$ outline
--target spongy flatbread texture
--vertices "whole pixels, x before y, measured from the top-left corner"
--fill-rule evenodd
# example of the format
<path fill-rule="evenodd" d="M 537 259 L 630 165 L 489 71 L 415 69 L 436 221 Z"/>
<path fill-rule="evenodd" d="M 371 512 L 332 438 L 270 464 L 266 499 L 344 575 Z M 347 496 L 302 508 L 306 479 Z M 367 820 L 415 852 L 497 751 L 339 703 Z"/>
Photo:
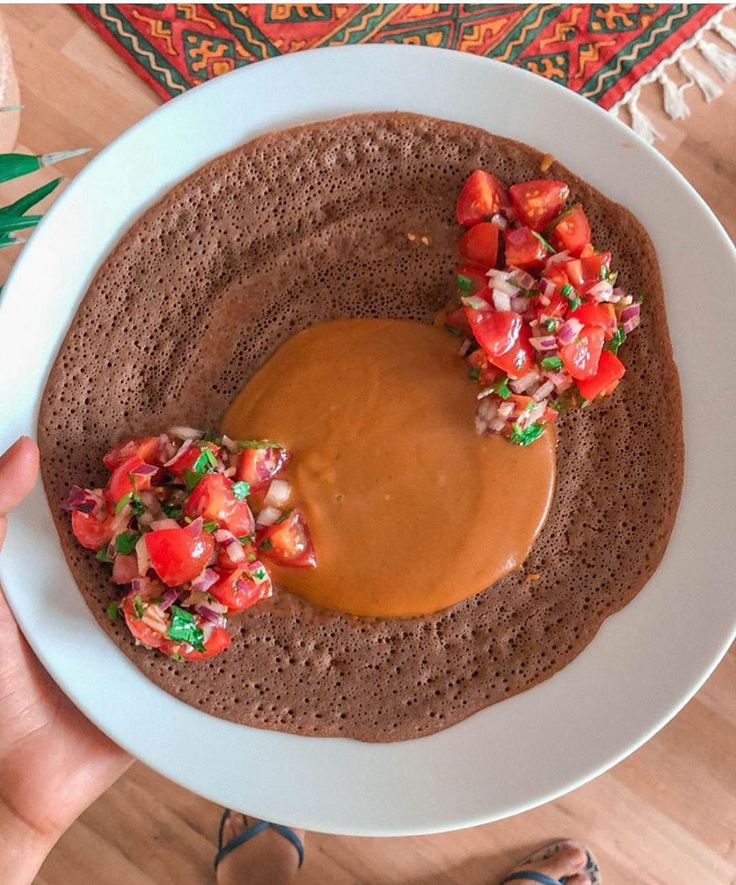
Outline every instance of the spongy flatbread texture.
<path fill-rule="evenodd" d="M 453 207 L 464 178 L 477 167 L 489 170 L 508 182 L 540 177 L 541 152 L 468 126 L 413 115 L 389 113 L 348 117 L 266 135 L 208 164 L 176 187 L 137 222 L 101 266 L 72 323 L 45 388 L 38 429 L 44 482 L 66 556 L 82 593 L 101 626 L 146 675 L 171 694 L 214 715 L 253 726 L 310 735 L 342 735 L 369 741 L 391 741 L 431 734 L 551 676 L 585 649 L 604 620 L 639 592 L 660 561 L 672 529 L 682 486 L 683 454 L 679 384 L 668 335 L 659 270 L 651 241 L 634 217 L 555 162 L 543 176 L 565 180 L 590 217 L 595 244 L 610 249 L 626 290 L 646 293 L 641 326 L 620 351 L 629 371 L 615 394 L 600 405 L 563 417 L 559 424 L 558 481 L 553 508 L 523 570 L 443 612 L 420 619 L 371 621 L 319 610 L 283 591 L 230 622 L 235 642 L 226 653 L 208 662 L 181 665 L 135 645 L 123 624 L 111 624 L 103 612 L 116 593 L 106 567 L 77 545 L 59 506 L 72 484 L 103 484 L 102 454 L 124 435 L 164 429 L 173 422 L 215 427 L 236 393 L 286 337 L 314 322 L 348 316 L 402 317 L 428 322 L 453 292 L 458 229 Z"/>

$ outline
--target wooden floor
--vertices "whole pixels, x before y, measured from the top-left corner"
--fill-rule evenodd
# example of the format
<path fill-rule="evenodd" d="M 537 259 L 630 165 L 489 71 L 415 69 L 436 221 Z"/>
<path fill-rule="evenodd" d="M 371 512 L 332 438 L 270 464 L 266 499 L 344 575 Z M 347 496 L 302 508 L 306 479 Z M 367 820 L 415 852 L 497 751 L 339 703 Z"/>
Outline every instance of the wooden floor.
<path fill-rule="evenodd" d="M 574 835 L 588 842 L 597 853 L 608 885 L 733 885 L 736 881 L 736 654 L 732 652 L 693 701 L 649 743 L 610 772 L 560 800 L 509 820 L 466 831 L 428 837 L 384 840 L 309 836 L 306 865 L 300 878 L 305 885 L 355 883 L 401 883 L 409 885 L 490 883 L 529 849 L 559 836 Z M 211 863 L 219 809 L 137 764 L 68 831 L 49 857 L 36 881 L 41 885 L 197 885 L 212 882 Z M 36 153 L 86 146 L 99 149 L 158 104 L 158 98 L 68 9 L 57 6 L 8 6 L 1 8 L 13 42 L 24 105 L 19 143 Z M 692 116 L 678 124 L 665 119 L 657 86 L 648 87 L 642 102 L 667 140 L 657 145 L 699 190 L 732 236 L 736 236 L 736 83 L 714 104 L 706 105 L 695 88 L 688 90 Z M 0 279 L 5 277 L 14 249 L 0 252 Z M 86 157 L 64 165 L 66 176 L 79 171 Z M 2 197 L 16 194 L 23 184 L 3 187 Z M 38 184 L 55 173 L 38 173 Z"/>

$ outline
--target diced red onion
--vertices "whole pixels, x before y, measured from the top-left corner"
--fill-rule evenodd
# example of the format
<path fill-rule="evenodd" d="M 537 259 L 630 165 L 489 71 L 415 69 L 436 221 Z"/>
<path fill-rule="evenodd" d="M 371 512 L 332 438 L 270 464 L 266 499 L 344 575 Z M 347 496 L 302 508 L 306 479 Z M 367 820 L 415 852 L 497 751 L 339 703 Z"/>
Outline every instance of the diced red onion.
<path fill-rule="evenodd" d="M 546 335 L 542 337 L 532 337 L 529 339 L 530 343 L 535 350 L 542 352 L 552 351 L 557 349 L 557 339 L 552 335 Z"/>
<path fill-rule="evenodd" d="M 100 491 L 86 489 L 74 484 L 71 490 L 68 499 L 62 506 L 63 510 L 72 512 L 75 511 L 88 514 L 97 512 L 103 503 Z"/>
<path fill-rule="evenodd" d="M 203 639 L 204 643 L 206 644 L 216 628 L 222 626 L 223 628 L 226 624 L 226 619 L 221 616 L 218 622 L 205 621 L 202 625 Z"/>
<path fill-rule="evenodd" d="M 140 575 L 146 575 L 150 566 L 150 560 L 146 544 L 146 537 L 144 534 L 138 541 L 135 546 L 135 553 L 137 558 L 139 571 Z"/>
<path fill-rule="evenodd" d="M 610 282 L 606 280 L 602 280 L 594 285 L 588 290 L 588 294 L 597 302 L 607 302 L 612 300 L 613 294 L 613 287 Z"/>
<path fill-rule="evenodd" d="M 619 303 L 622 306 L 627 306 L 632 304 L 634 299 L 632 295 L 627 295 L 623 297 L 622 297 Z"/>
<path fill-rule="evenodd" d="M 174 463 L 177 459 L 189 449 L 193 444 L 191 439 L 186 439 L 183 443 L 169 460 L 165 462 L 163 466 L 167 467 Z"/>
<path fill-rule="evenodd" d="M 492 432 L 497 434 L 503 431 L 506 426 L 506 420 L 502 418 L 498 417 L 491 421 L 488 429 Z"/>
<path fill-rule="evenodd" d="M 152 512 L 160 512 L 161 506 L 159 501 L 155 494 L 148 490 L 140 492 L 141 503 L 146 507 L 146 509 Z"/>
<path fill-rule="evenodd" d="M 492 292 L 492 299 L 494 307 L 499 311 L 507 311 L 511 310 L 511 299 L 510 295 L 495 286 Z"/>
<path fill-rule="evenodd" d="M 221 438 L 223 446 L 232 454 L 237 454 L 238 450 L 237 443 L 229 437 L 227 435 L 223 434 Z"/>
<path fill-rule="evenodd" d="M 520 378 L 509 381 L 509 386 L 512 391 L 517 394 L 520 394 L 527 390 L 531 385 L 538 381 L 540 376 L 537 372 L 533 370 Z"/>
<path fill-rule="evenodd" d="M 531 425 L 542 418 L 547 405 L 546 400 L 542 400 L 535 405 L 531 410 L 526 413 L 527 417 L 527 425 Z"/>
<path fill-rule="evenodd" d="M 179 596 L 179 592 L 174 588 L 167 588 L 162 595 L 162 598 L 159 607 L 162 611 L 168 610 L 174 602 L 176 602 Z"/>
<path fill-rule="evenodd" d="M 168 433 L 173 436 L 183 440 L 194 440 L 199 439 L 205 435 L 203 431 L 186 426 L 175 426 L 169 429 Z"/>
<path fill-rule="evenodd" d="M 622 310 L 619 318 L 620 322 L 624 323 L 630 319 L 636 317 L 640 317 L 640 305 L 638 303 L 627 306 Z"/>
<path fill-rule="evenodd" d="M 202 573 L 191 581 L 191 586 L 192 590 L 205 592 L 219 580 L 219 576 L 217 572 L 210 568 L 205 568 Z"/>
<path fill-rule="evenodd" d="M 206 606 L 202 605 L 195 608 L 195 612 L 205 621 L 210 624 L 217 625 L 222 617 L 222 614 L 213 610 Z"/>
<path fill-rule="evenodd" d="M 613 292 L 616 301 L 619 301 L 625 297 L 626 297 L 626 292 L 620 287 L 614 287 Z"/>
<path fill-rule="evenodd" d="M 139 577 L 132 580 L 131 583 L 131 589 L 130 594 L 125 595 L 137 594 L 145 593 L 149 582 L 147 578 L 143 578 Z"/>
<path fill-rule="evenodd" d="M 269 526 L 274 524 L 282 514 L 281 511 L 273 507 L 265 507 L 258 515 L 256 519 L 257 525 L 264 526 Z"/>
<path fill-rule="evenodd" d="M 155 520 L 150 523 L 152 530 L 156 531 L 176 528 L 180 527 L 176 520 L 169 518 L 165 518 L 163 519 Z"/>
<path fill-rule="evenodd" d="M 236 563 L 242 562 L 246 560 L 246 555 L 244 550 L 239 541 L 235 540 L 228 543 L 225 547 L 226 552 L 231 560 Z"/>
<path fill-rule="evenodd" d="M 555 386 L 553 382 L 548 380 L 540 386 L 535 392 L 533 396 L 534 400 L 538 402 L 545 400 L 555 390 Z"/>
<path fill-rule="evenodd" d="M 492 400 L 484 400 L 479 405 L 477 409 L 477 414 L 479 415 L 487 422 L 491 420 L 495 417 L 498 410 L 498 403 Z"/>
<path fill-rule="evenodd" d="M 541 295 L 549 299 L 556 293 L 557 286 L 549 280 L 543 277 L 539 280 L 539 290 Z M 549 304 L 549 300 L 545 303 Z"/>
<path fill-rule="evenodd" d="M 477 395 L 477 400 L 481 400 L 496 393 L 493 387 L 486 387 L 481 390 Z"/>
<path fill-rule="evenodd" d="M 228 610 L 227 606 L 212 599 L 209 599 L 205 602 L 200 603 L 199 607 L 208 609 L 220 615 L 226 614 Z"/>
<path fill-rule="evenodd" d="M 515 403 L 511 402 L 503 402 L 498 408 L 498 414 L 500 418 L 506 419 L 510 417 L 513 413 L 515 408 Z"/>
<path fill-rule="evenodd" d="M 481 311 L 489 309 L 489 303 L 484 299 L 477 295 L 465 296 L 461 298 L 462 304 L 466 307 L 468 307 L 474 310 L 479 310 Z"/>
<path fill-rule="evenodd" d="M 530 301 L 529 297 L 519 296 L 515 296 L 510 299 L 510 309 L 519 313 L 524 313 L 528 309 Z"/>
<path fill-rule="evenodd" d="M 517 295 L 522 287 L 516 285 L 509 281 L 491 279 L 490 284 L 492 288 L 500 291 L 510 296 Z"/>
<path fill-rule="evenodd" d="M 271 483 L 264 499 L 264 504 L 271 507 L 282 508 L 288 501 L 291 495 L 291 486 L 288 481 L 281 479 L 274 479 Z"/>
<path fill-rule="evenodd" d="M 159 468 L 157 466 L 144 463 L 138 467 L 131 471 L 130 470 L 131 475 L 143 477 L 151 476 L 158 472 Z"/>
<path fill-rule="evenodd" d="M 634 331 L 634 330 L 640 323 L 640 318 L 637 316 L 631 318 L 623 323 L 623 327 L 624 331 L 627 335 Z"/>
<path fill-rule="evenodd" d="M 523 289 L 529 289 L 533 287 L 535 283 L 534 277 L 524 270 L 512 266 L 509 269 L 508 281 L 513 284 L 517 285 Z"/>
<path fill-rule="evenodd" d="M 491 222 L 495 224 L 501 231 L 505 230 L 508 226 L 508 222 L 506 218 L 500 213 L 495 213 L 491 218 Z"/>
<path fill-rule="evenodd" d="M 204 521 L 202 517 L 198 517 L 191 523 L 185 527 L 194 535 L 198 535 L 203 529 Z"/>
<path fill-rule="evenodd" d="M 214 533 L 214 538 L 218 543 L 223 544 L 227 544 L 233 541 L 237 541 L 236 537 L 233 533 L 228 530 L 224 529 L 217 529 Z"/>
<path fill-rule="evenodd" d="M 560 391 L 567 389 L 571 386 L 573 382 L 571 376 L 565 372 L 558 372 L 554 373 L 550 372 L 546 376 L 554 385 L 557 390 Z"/>
<path fill-rule="evenodd" d="M 503 282 L 509 281 L 510 273 L 498 269 L 492 268 L 485 273 L 488 278 L 490 287 L 494 285 L 496 281 Z"/>
<path fill-rule="evenodd" d="M 468 353 L 472 347 L 472 343 L 469 339 L 465 338 L 461 343 L 458 352 L 461 357 L 465 357 Z"/>
<path fill-rule="evenodd" d="M 557 337 L 560 344 L 564 346 L 573 342 L 583 327 L 583 324 L 575 318 L 569 318 L 557 332 Z"/>
<path fill-rule="evenodd" d="M 545 274 L 549 268 L 557 264 L 570 260 L 571 256 L 568 250 L 564 250 L 564 251 L 556 253 L 550 256 L 545 265 Z"/>

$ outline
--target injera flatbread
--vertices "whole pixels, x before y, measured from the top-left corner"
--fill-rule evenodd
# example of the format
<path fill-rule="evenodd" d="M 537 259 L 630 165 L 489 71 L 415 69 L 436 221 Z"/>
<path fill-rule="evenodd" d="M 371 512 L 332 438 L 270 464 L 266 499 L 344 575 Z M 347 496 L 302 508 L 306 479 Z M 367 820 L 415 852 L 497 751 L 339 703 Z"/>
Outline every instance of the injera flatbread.
<path fill-rule="evenodd" d="M 404 317 L 428 322 L 453 292 L 458 228 L 453 205 L 465 176 L 484 167 L 508 182 L 540 177 L 541 152 L 475 128 L 419 116 L 387 113 L 343 118 L 266 135 L 210 163 L 168 193 L 133 226 L 100 268 L 70 327 L 46 386 L 39 423 L 43 478 L 67 559 L 83 594 L 102 628 L 151 680 L 181 700 L 217 716 L 254 726 L 311 735 L 342 735 L 369 741 L 394 741 L 433 733 L 549 677 L 583 651 L 604 620 L 639 592 L 660 561 L 672 529 L 681 490 L 683 454 L 679 384 L 669 342 L 660 277 L 652 242 L 633 216 L 555 162 L 545 176 L 566 181 L 589 215 L 596 245 L 610 249 L 626 290 L 646 293 L 641 326 L 620 351 L 629 371 L 613 397 L 559 421 L 558 484 L 551 514 L 523 569 L 446 611 L 421 619 L 369 621 L 317 609 L 284 592 L 230 621 L 235 642 L 227 652 L 209 662 L 182 664 L 135 646 L 123 623 L 110 624 L 103 611 L 116 594 L 106 566 L 76 544 L 60 505 L 72 484 L 93 485 L 105 482 L 101 459 L 108 446 L 126 435 L 161 430 L 173 423 L 215 427 L 238 390 L 286 337 L 316 321 L 348 316 Z M 407 238 L 409 231 L 429 237 L 429 245 Z"/>

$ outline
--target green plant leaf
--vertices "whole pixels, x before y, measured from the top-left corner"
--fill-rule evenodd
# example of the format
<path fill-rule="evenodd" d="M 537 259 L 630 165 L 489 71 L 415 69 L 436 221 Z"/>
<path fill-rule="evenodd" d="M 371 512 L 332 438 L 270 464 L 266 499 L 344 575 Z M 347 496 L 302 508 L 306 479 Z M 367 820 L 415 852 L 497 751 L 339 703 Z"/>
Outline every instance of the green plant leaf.
<path fill-rule="evenodd" d="M 0 216 L 0 233 L 8 233 L 14 231 L 33 227 L 39 223 L 42 217 L 41 215 L 28 215 L 26 216 Z"/>
<path fill-rule="evenodd" d="M 21 198 L 14 203 L 10 205 L 0 208 L 0 216 L 7 215 L 20 216 L 43 199 L 48 195 L 53 192 L 63 179 L 59 177 L 45 184 Z"/>

